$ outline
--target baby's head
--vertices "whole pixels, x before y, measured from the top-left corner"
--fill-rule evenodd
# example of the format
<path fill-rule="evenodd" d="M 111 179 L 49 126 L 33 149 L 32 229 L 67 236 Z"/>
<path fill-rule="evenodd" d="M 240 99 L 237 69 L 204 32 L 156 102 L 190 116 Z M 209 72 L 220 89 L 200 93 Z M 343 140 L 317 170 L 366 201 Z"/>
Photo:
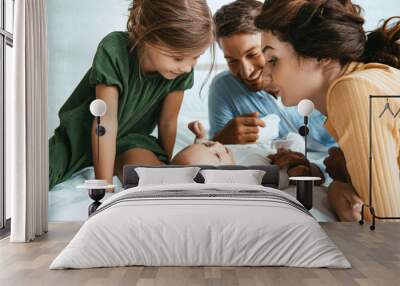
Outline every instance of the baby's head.
<path fill-rule="evenodd" d="M 226 147 L 218 142 L 209 141 L 204 143 L 196 144 L 192 144 L 182 150 L 177 154 L 174 157 L 171 161 L 171 164 L 178 165 L 233 165 L 235 164 L 233 155 L 230 149 Z"/>

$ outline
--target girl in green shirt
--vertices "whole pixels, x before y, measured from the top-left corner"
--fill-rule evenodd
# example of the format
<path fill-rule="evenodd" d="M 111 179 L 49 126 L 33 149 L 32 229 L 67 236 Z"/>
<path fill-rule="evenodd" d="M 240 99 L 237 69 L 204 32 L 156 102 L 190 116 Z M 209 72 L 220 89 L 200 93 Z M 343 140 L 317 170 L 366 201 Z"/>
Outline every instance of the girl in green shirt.
<path fill-rule="evenodd" d="M 122 179 L 122 167 L 127 164 L 158 165 L 167 163 L 171 157 L 176 138 L 177 118 L 185 90 L 193 87 L 193 68 L 198 58 L 213 42 L 213 23 L 211 13 L 205 0 L 139 0 L 132 3 L 126 32 L 111 32 L 99 44 L 91 67 L 68 99 L 59 111 L 60 124 L 49 141 L 49 189 L 67 179 L 74 173 L 88 166 L 94 166 L 96 178 L 107 180 L 110 184 L 115 173 Z M 106 129 L 105 135 L 100 137 L 100 159 L 97 161 L 97 141 L 95 131 L 95 121 L 89 110 L 90 103 L 96 98 L 104 100 L 107 105 L 107 113 L 101 118 L 101 123 Z M 149 135 L 158 125 L 158 138 Z"/>

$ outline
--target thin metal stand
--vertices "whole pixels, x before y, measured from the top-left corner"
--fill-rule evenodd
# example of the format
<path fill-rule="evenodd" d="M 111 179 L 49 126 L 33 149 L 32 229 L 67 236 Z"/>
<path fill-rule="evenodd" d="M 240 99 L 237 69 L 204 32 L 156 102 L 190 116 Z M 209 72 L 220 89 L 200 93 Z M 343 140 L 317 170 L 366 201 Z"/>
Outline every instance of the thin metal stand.
<path fill-rule="evenodd" d="M 379 117 L 382 117 L 384 112 L 387 110 L 390 110 L 390 112 L 395 119 L 400 110 L 394 115 L 390 108 L 388 101 L 389 98 L 400 98 L 400 95 L 385 96 L 373 95 L 369 95 L 369 204 L 363 204 L 361 210 L 361 219 L 359 222 L 360 226 L 364 224 L 364 218 L 365 208 L 369 209 L 372 216 L 372 222 L 370 226 L 370 230 L 375 230 L 376 226 L 376 220 L 379 219 L 392 220 L 396 220 L 394 219 L 400 220 L 400 217 L 387 217 L 377 216 L 372 201 L 372 162 L 373 158 L 372 149 L 372 114 L 373 116 L 372 109 L 372 98 L 386 98 L 387 102 L 386 101 L 385 107 L 383 111 Z"/>

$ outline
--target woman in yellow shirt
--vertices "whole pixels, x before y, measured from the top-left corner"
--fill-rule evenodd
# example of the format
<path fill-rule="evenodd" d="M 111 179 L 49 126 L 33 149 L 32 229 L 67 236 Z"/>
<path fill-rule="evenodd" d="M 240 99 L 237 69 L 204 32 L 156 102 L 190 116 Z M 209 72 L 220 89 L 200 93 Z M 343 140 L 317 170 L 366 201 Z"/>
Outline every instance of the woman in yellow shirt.
<path fill-rule="evenodd" d="M 344 152 L 345 166 L 340 169 L 340 164 L 334 167 L 345 176 L 333 176 L 334 181 L 329 187 L 328 198 L 331 205 L 341 220 L 359 220 L 362 202 L 368 203 L 369 193 L 369 132 L 369 95 L 400 95 L 400 17 L 392 17 L 384 23 L 382 27 L 368 34 L 363 31 L 364 20 L 361 14 L 361 7 L 353 4 L 350 0 L 266 0 L 261 13 L 256 19 L 256 26 L 262 30 L 262 49 L 267 61 L 263 75 L 271 81 L 271 87 L 287 106 L 297 105 L 299 101 L 306 98 L 312 100 L 319 111 L 328 116 L 325 126 L 338 143 L 341 151 L 332 150 L 332 156 Z M 400 216 L 400 179 L 399 175 L 400 125 L 400 116 L 395 118 L 388 112 L 379 117 L 374 115 L 372 128 L 373 164 L 372 173 L 373 203 L 377 216 Z M 386 98 L 373 100 L 372 110 L 374 114 L 379 114 L 385 109 Z M 400 99 L 390 99 L 389 103 L 394 114 L 400 109 Z"/>

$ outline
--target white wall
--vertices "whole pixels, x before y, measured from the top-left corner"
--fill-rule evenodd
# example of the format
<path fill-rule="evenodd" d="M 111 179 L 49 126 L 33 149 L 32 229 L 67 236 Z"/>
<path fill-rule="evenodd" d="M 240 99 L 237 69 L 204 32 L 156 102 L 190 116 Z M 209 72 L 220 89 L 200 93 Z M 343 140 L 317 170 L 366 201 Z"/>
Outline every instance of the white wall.
<path fill-rule="evenodd" d="M 362 7 L 364 11 L 364 15 L 366 19 L 365 30 L 368 31 L 375 29 L 378 25 L 381 20 L 393 16 L 400 16 L 400 0 L 353 0 L 353 3 L 357 3 Z"/>

